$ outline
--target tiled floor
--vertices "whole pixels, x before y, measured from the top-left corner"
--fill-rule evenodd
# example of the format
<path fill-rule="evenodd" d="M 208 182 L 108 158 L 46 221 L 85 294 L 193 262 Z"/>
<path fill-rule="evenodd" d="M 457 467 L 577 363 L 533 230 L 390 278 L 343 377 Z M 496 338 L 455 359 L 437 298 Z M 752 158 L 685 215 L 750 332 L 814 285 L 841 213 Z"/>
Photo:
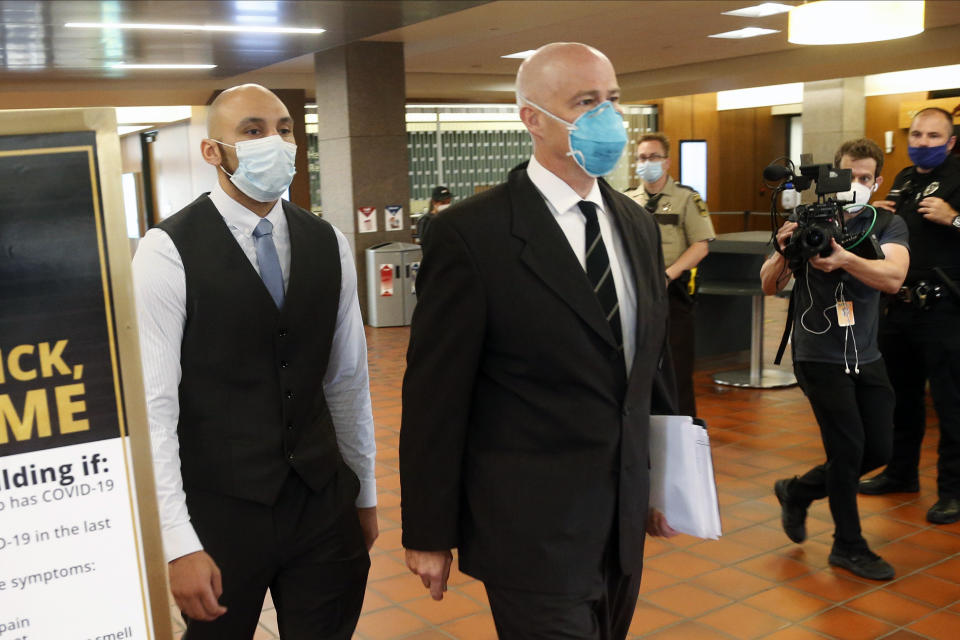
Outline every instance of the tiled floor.
<path fill-rule="evenodd" d="M 808 524 L 810 539 L 802 545 L 791 544 L 780 528 L 778 504 L 771 490 L 774 480 L 800 473 L 823 459 L 817 426 L 799 388 L 760 391 L 722 387 L 712 384 L 712 373 L 725 365 L 712 362 L 696 375 L 699 410 L 710 426 L 724 531 L 721 541 L 704 541 L 684 536 L 665 541 L 648 538 L 641 594 L 630 637 L 689 640 L 766 638 L 780 640 L 834 638 L 838 640 L 960 639 L 960 523 L 933 527 L 924 520 L 925 511 L 935 499 L 936 423 L 933 413 L 923 453 L 920 494 L 860 498 L 863 529 L 871 547 L 894 565 L 898 577 L 888 584 L 861 580 L 827 565 L 833 527 L 825 501 L 812 507 Z M 374 548 L 366 600 L 356 637 L 365 640 L 491 639 L 496 637 L 481 583 L 453 571 L 449 592 L 440 604 L 430 600 L 419 581 L 405 570 L 400 540 L 400 500 L 397 445 L 400 420 L 400 391 L 408 332 L 407 328 L 368 329 L 374 413 L 377 427 L 380 537 Z M 767 305 L 767 353 L 772 355 L 785 311 L 784 301 L 769 299 Z M 276 617 L 268 597 L 255 639 L 277 638 Z M 174 610 L 175 627 L 183 629 Z"/>

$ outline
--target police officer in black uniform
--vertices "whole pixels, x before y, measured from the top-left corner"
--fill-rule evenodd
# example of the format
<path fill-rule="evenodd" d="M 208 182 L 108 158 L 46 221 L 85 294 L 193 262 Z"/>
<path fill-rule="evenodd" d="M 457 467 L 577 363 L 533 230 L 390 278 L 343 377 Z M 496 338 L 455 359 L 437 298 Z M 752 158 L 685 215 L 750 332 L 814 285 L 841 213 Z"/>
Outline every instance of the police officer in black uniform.
<path fill-rule="evenodd" d="M 919 491 L 918 469 L 925 424 L 924 386 L 928 380 L 939 422 L 938 501 L 928 510 L 927 520 L 938 525 L 960 521 L 960 214 L 960 159 L 950 153 L 956 141 L 951 115 L 942 109 L 930 108 L 921 110 L 912 121 L 909 133 L 909 153 L 914 165 L 898 173 L 885 205 L 892 208 L 907 224 L 910 233 L 911 263 L 904 286 L 881 320 L 879 343 L 896 396 L 893 456 L 883 473 L 860 483 L 860 493 L 875 494 Z"/>

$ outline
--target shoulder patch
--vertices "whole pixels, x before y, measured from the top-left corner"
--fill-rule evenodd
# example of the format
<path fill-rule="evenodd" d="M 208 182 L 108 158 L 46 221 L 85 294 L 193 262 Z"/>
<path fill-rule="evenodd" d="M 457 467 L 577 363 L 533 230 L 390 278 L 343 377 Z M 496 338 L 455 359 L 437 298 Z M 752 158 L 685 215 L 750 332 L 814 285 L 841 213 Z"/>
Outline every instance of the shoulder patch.
<path fill-rule="evenodd" d="M 709 212 L 705 204 L 697 191 L 693 191 L 692 199 L 698 209 L 700 216 L 705 217 L 709 216 Z"/>

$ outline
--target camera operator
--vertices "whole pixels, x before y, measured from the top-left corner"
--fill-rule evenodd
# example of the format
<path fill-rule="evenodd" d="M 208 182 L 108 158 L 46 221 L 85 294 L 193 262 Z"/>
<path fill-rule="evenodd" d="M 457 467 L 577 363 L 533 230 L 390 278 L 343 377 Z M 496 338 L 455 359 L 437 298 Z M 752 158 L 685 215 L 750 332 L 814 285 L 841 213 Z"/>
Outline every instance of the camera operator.
<path fill-rule="evenodd" d="M 896 395 L 896 402 L 893 456 L 884 472 L 860 484 L 860 493 L 873 494 L 919 491 L 918 468 L 925 425 L 925 384 L 929 380 L 930 390 L 939 421 L 938 500 L 927 512 L 927 520 L 938 525 L 960 521 L 960 290 L 960 215 L 960 159 L 949 154 L 956 141 L 951 114 L 940 109 L 930 108 L 920 111 L 913 119 L 909 132 L 909 155 L 914 164 L 897 174 L 889 197 L 896 199 L 877 204 L 893 208 L 909 229 L 912 259 L 905 285 L 881 322 L 880 345 Z"/>
<path fill-rule="evenodd" d="M 880 292 L 894 292 L 900 289 L 908 268 L 907 228 L 903 221 L 888 212 L 876 212 L 864 206 L 876 188 L 884 154 L 874 142 L 864 139 L 845 142 L 836 153 L 835 166 L 852 170 L 854 203 L 861 207 L 849 207 L 843 212 L 847 234 L 874 233 L 885 257 L 867 260 L 845 249 L 832 237 L 826 258 L 819 253 L 798 263 L 788 262 L 780 252 L 773 253 L 760 268 L 764 294 L 775 294 L 795 276 L 793 311 L 793 358 L 796 377 L 811 405 L 819 425 L 827 461 L 799 477 L 778 480 L 773 488 L 781 505 L 783 530 L 794 543 L 806 540 L 806 511 L 813 500 L 827 497 L 835 525 L 834 541 L 828 562 L 867 579 L 887 580 L 895 576 L 892 566 L 870 550 L 861 532 L 857 503 L 858 477 L 889 460 L 893 425 L 893 395 L 877 343 Z M 777 231 L 777 241 L 782 251 L 798 228 L 797 222 L 787 222 Z"/>

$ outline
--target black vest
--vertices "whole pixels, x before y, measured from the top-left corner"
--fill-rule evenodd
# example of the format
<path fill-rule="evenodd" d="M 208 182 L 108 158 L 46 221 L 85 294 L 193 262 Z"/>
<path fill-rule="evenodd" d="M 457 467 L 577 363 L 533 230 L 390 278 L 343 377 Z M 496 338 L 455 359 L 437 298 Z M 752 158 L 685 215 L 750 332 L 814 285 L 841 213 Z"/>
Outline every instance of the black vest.
<path fill-rule="evenodd" d="M 278 310 L 262 281 L 210 199 L 205 194 L 179 212 L 157 225 L 170 236 L 184 264 L 186 287 L 186 317 L 181 350 L 180 412 L 178 427 L 182 478 L 185 490 L 197 489 L 272 505 L 292 468 L 315 491 L 322 489 L 342 463 L 322 386 L 335 329 L 342 281 L 338 242 L 330 224 L 287 202 L 283 203 L 291 240 L 290 276 L 283 310 Z"/>

